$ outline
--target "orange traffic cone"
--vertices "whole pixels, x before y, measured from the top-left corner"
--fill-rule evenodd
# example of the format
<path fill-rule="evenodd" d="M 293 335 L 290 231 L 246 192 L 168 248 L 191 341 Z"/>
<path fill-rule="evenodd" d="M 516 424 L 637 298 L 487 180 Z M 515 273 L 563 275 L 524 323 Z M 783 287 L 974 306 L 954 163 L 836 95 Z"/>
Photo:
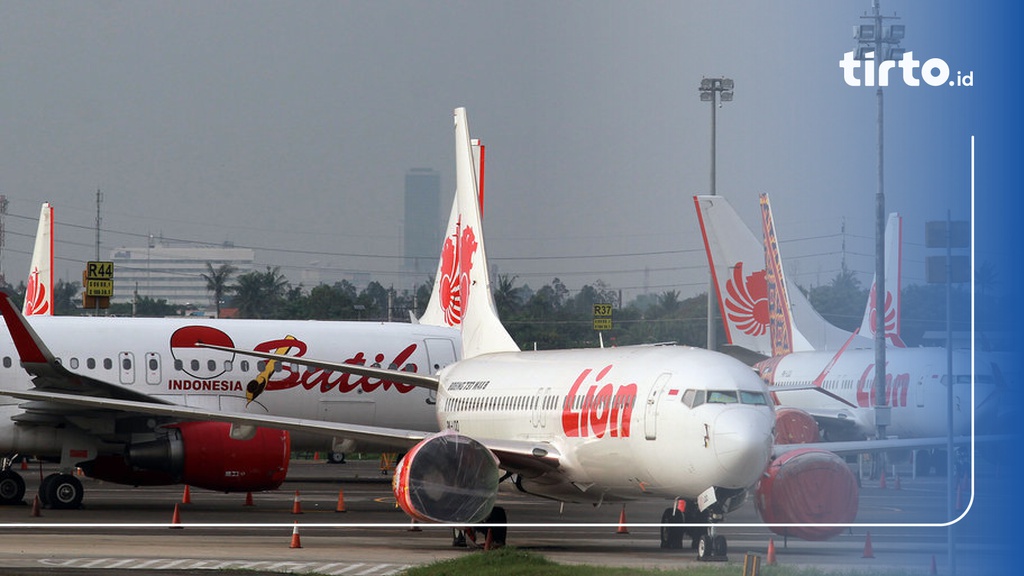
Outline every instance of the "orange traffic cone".
<path fill-rule="evenodd" d="M 186 484 L 184 488 L 183 494 L 181 502 L 183 504 L 191 504 L 190 486 Z"/>
<path fill-rule="evenodd" d="M 630 534 L 626 526 L 625 505 L 623 505 L 620 514 L 619 520 L 619 524 L 616 534 Z"/>
<path fill-rule="evenodd" d="M 23 458 L 21 462 L 21 470 L 27 470 L 29 469 L 28 460 L 27 458 Z"/>
<path fill-rule="evenodd" d="M 934 575 L 938 574 L 937 573 L 936 559 L 934 555 L 932 555 L 931 560 L 930 570 L 929 574 Z"/>
<path fill-rule="evenodd" d="M 772 566 L 776 565 L 776 552 L 774 543 L 774 539 L 770 539 L 768 544 L 766 564 Z"/>
<path fill-rule="evenodd" d="M 302 514 L 301 505 L 301 501 L 300 494 L 298 490 L 296 490 L 293 502 L 292 514 Z"/>
<path fill-rule="evenodd" d="M 297 548 L 302 548 L 300 541 L 300 539 L 297 522 L 296 522 L 293 528 L 292 536 L 291 537 L 290 548 L 294 549 Z"/>
<path fill-rule="evenodd" d="M 244 501 L 244 506 L 254 506 L 252 491 L 248 491 L 246 496 L 245 503 Z"/>
<path fill-rule="evenodd" d="M 882 489 L 886 489 L 886 476 L 884 468 L 881 472 L 880 477 L 880 488 Z"/>
<path fill-rule="evenodd" d="M 34 498 L 33 503 L 31 514 L 32 517 L 41 517 L 41 502 L 39 497 L 37 493 Z"/>
<path fill-rule="evenodd" d="M 317 451 L 318 452 L 314 452 L 313 459 L 315 461 L 319 461 L 319 452 Z"/>
<path fill-rule="evenodd" d="M 179 507 L 179 504 L 175 504 L 174 510 L 173 512 L 171 524 L 172 524 L 171 528 L 181 528 L 180 523 L 181 523 Z"/>
<path fill-rule="evenodd" d="M 492 528 L 488 528 L 486 534 L 484 545 L 484 550 L 487 551 L 493 549 L 493 538 L 492 534 L 493 530 Z"/>
<path fill-rule="evenodd" d="M 865 548 L 864 546 L 863 558 L 874 558 L 871 542 L 870 532 L 867 532 L 866 535 Z"/>
<path fill-rule="evenodd" d="M 337 502 L 336 508 L 336 512 L 346 512 L 344 500 L 343 490 L 339 489 L 338 497 Z"/>

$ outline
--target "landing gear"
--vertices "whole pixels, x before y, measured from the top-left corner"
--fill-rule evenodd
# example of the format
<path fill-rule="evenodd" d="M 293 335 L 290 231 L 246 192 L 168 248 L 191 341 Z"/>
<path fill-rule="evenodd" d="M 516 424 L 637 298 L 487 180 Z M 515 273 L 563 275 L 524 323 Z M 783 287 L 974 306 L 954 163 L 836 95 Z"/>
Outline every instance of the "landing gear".
<path fill-rule="evenodd" d="M 675 507 L 665 509 L 662 515 L 660 531 L 660 547 L 663 549 L 677 549 L 682 548 L 682 542 L 686 531 L 685 524 L 685 514 L 681 512 Z"/>
<path fill-rule="evenodd" d="M 344 464 L 346 461 L 345 452 L 335 452 L 333 451 L 328 453 L 328 461 L 333 464 Z"/>
<path fill-rule="evenodd" d="M 0 505 L 10 505 L 22 502 L 25 494 L 25 483 L 20 474 L 8 468 L 4 470 L 0 471 Z"/>
<path fill-rule="evenodd" d="M 69 474 L 55 473 L 45 477 L 40 485 L 39 492 L 40 499 L 42 504 L 52 509 L 75 509 L 80 508 L 84 495 L 84 489 L 80 481 L 74 476 Z"/>
<path fill-rule="evenodd" d="M 477 537 L 478 531 L 471 527 L 461 529 L 457 528 L 453 529 L 453 534 L 452 547 L 468 547 L 475 548 L 481 545 L 478 541 Z M 501 547 L 505 545 L 507 541 L 507 526 L 495 526 L 488 528 L 482 533 L 486 535 L 485 544 L 489 539 L 489 545 L 494 548 Z M 495 506 L 484 523 L 491 524 L 507 524 L 507 515 L 503 507 Z"/>

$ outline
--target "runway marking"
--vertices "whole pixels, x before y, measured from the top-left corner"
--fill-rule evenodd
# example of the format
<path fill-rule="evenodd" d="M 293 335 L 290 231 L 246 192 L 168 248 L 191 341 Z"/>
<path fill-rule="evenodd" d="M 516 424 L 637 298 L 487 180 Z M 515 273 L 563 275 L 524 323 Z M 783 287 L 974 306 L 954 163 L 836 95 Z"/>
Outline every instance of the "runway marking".
<path fill-rule="evenodd" d="M 168 558 L 156 559 L 114 558 L 71 558 L 63 559 L 45 558 L 37 561 L 47 567 L 134 570 L 164 570 L 173 568 L 180 570 L 223 570 L 227 569 L 244 570 L 265 570 L 286 573 L 319 574 L 330 576 L 387 576 L 395 574 L 411 567 L 411 565 L 384 563 L 365 563 L 268 561 L 226 560 L 220 559 L 172 559 Z"/>

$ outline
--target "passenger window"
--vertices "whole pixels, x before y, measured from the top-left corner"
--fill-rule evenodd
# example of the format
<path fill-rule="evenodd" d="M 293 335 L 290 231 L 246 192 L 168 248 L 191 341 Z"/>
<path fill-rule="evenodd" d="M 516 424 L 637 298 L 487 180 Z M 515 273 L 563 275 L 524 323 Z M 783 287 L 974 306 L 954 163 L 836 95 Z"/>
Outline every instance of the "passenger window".
<path fill-rule="evenodd" d="M 6 355 L 3 359 L 3 366 L 6 368 L 10 368 L 12 365 L 12 361 L 11 357 L 7 356 Z"/>
<path fill-rule="evenodd" d="M 159 366 L 157 361 L 155 358 L 151 358 L 148 360 L 149 370 L 151 371 L 155 371 L 157 370 Z"/>
<path fill-rule="evenodd" d="M 103 361 L 103 365 L 104 369 L 109 370 L 113 369 L 113 363 L 111 359 L 109 358 L 104 358 Z"/>
<path fill-rule="evenodd" d="M 230 360 L 225 360 L 224 363 L 224 369 L 226 372 L 232 370 L 232 361 Z"/>
<path fill-rule="evenodd" d="M 132 361 L 130 358 L 126 357 L 122 359 L 122 368 L 125 370 L 131 370 L 132 368 Z"/>
<path fill-rule="evenodd" d="M 96 368 L 96 362 L 94 358 L 88 358 L 86 362 L 86 365 L 88 369 L 92 370 Z"/>
<path fill-rule="evenodd" d="M 242 360 L 240 363 L 240 369 L 244 372 L 248 372 L 249 370 L 249 361 L 247 360 Z"/>
<path fill-rule="evenodd" d="M 79 365 L 79 361 L 78 358 L 74 357 L 72 358 L 71 358 L 69 363 L 71 369 L 77 369 Z"/>
<path fill-rule="evenodd" d="M 207 368 L 209 372 L 215 372 L 217 368 L 216 361 L 212 359 L 209 359 L 207 363 L 208 368 Z"/>
<path fill-rule="evenodd" d="M 195 359 L 193 359 L 190 363 L 191 368 L 193 372 L 198 372 L 199 368 L 200 368 L 200 364 L 199 360 Z"/>
<path fill-rule="evenodd" d="M 174 367 L 176 371 L 183 371 L 183 361 L 180 359 L 175 359 L 174 363 Z"/>

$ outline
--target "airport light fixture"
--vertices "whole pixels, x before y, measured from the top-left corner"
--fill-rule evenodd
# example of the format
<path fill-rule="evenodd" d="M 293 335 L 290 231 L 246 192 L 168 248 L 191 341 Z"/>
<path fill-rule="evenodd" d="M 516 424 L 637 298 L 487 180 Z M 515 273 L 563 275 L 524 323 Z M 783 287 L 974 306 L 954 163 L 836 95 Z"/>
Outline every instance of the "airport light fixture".
<path fill-rule="evenodd" d="M 711 103 L 711 149 L 710 172 L 710 195 L 716 195 L 716 108 L 720 106 L 722 102 L 732 102 L 734 92 L 734 80 L 730 78 L 710 78 L 704 77 L 701 81 L 699 88 L 700 101 Z M 717 312 L 717 300 L 714 282 L 709 280 L 708 302 L 707 339 L 707 349 L 716 350 L 717 338 L 714 318 Z"/>

